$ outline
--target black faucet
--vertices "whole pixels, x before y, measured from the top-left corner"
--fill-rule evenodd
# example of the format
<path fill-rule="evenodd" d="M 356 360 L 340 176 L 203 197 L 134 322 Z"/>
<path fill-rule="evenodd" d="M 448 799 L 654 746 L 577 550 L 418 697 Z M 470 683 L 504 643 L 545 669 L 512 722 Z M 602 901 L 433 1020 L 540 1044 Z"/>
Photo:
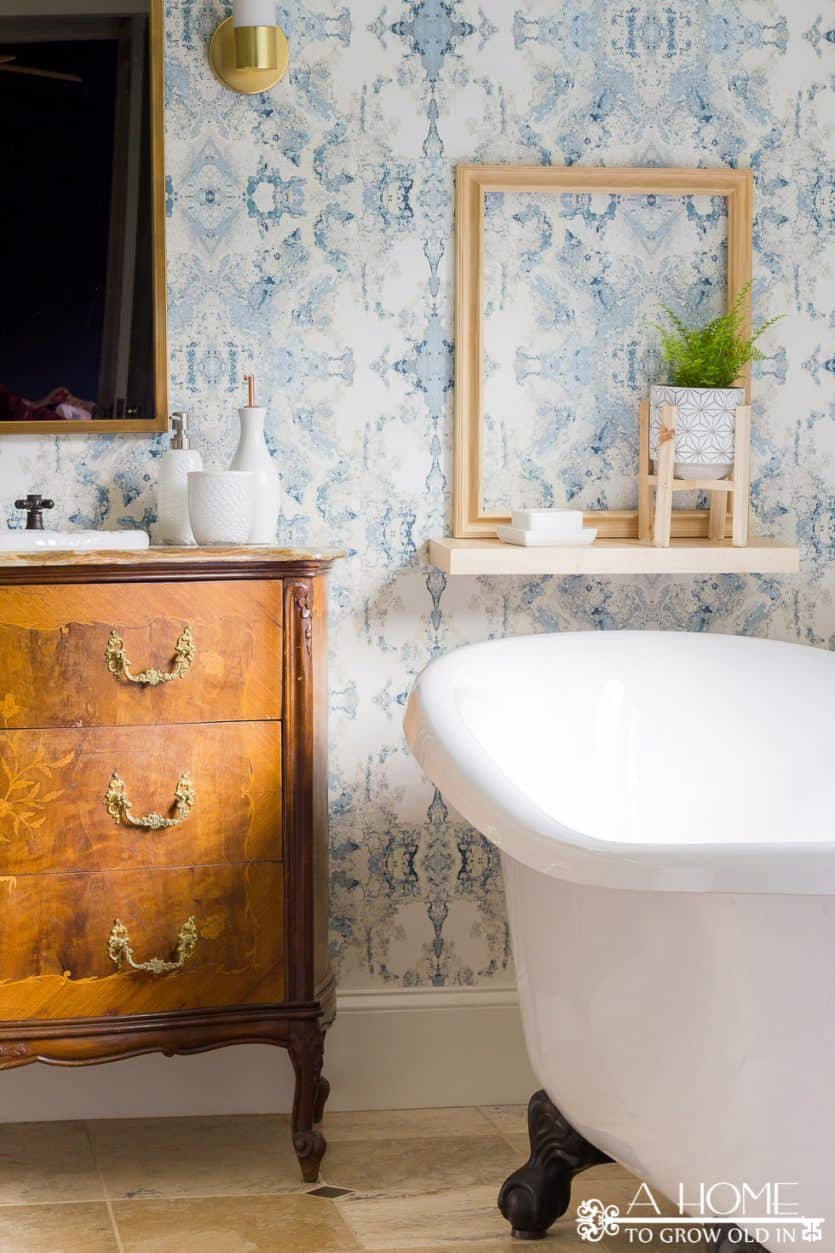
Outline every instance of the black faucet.
<path fill-rule="evenodd" d="M 43 510 L 48 510 L 54 508 L 54 500 L 43 498 L 40 493 L 29 494 L 23 499 L 15 500 L 15 508 L 27 510 L 26 530 L 44 530 L 43 515 Z"/>

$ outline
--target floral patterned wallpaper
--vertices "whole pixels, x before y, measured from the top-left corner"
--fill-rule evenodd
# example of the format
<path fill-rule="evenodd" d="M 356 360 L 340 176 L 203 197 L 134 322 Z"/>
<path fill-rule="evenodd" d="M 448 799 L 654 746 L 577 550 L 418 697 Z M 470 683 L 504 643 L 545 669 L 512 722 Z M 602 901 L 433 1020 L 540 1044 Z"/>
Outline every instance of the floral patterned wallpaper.
<path fill-rule="evenodd" d="M 243 372 L 253 369 L 270 408 L 269 438 L 282 472 L 284 499 L 280 536 L 289 543 L 328 542 L 348 550 L 332 579 L 331 740 L 333 946 L 343 985 L 510 983 L 513 977 L 496 856 L 421 777 L 404 745 L 400 722 L 411 681 L 428 659 L 461 643 L 509 633 L 638 627 L 764 634 L 835 648 L 835 399 L 835 284 L 832 271 L 835 216 L 835 14 L 822 0 L 426 0 L 288 0 L 277 7 L 293 48 L 290 76 L 270 95 L 245 99 L 219 88 L 206 64 L 206 40 L 225 7 L 216 0 L 167 0 L 167 127 L 171 402 L 192 412 L 197 441 L 209 463 L 224 464 L 233 452 Z M 458 161 L 752 166 L 756 174 L 756 316 L 789 315 L 773 335 L 780 348 L 755 374 L 753 499 L 758 530 L 801 543 L 804 573 L 798 578 L 447 579 L 426 564 L 426 540 L 449 530 L 451 477 L 453 170 Z M 152 524 L 160 439 L 15 437 L 0 444 L 0 481 L 7 519 L 15 494 L 37 487 L 59 501 L 57 522 L 114 527 Z M 578 446 L 564 481 L 584 471 L 584 449 Z M 603 422 L 601 448 L 614 449 L 619 432 Z"/>

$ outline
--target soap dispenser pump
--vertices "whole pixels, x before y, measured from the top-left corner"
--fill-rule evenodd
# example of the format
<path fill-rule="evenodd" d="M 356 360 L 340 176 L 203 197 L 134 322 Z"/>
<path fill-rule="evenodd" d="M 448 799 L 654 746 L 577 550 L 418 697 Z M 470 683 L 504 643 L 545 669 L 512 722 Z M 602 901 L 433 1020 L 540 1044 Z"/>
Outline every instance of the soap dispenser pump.
<path fill-rule="evenodd" d="M 188 416 L 186 412 L 179 411 L 171 414 L 170 422 L 172 431 L 169 449 L 164 453 L 160 461 L 158 492 L 158 525 L 160 538 L 164 544 L 179 546 L 194 546 L 195 542 L 189 519 L 188 498 L 188 473 L 202 469 L 202 459 L 200 453 L 189 447 Z"/>

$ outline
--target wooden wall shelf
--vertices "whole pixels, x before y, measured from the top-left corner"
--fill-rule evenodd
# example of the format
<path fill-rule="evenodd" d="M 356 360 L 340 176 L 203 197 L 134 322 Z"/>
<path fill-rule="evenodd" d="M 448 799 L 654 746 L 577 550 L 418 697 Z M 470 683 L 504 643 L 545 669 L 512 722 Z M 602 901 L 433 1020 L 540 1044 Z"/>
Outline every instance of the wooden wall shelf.
<path fill-rule="evenodd" d="M 673 539 L 668 547 L 658 547 L 636 540 L 598 539 L 593 545 L 568 547 L 528 547 L 508 545 L 496 539 L 432 539 L 429 548 L 430 562 L 449 575 L 535 575 L 682 574 L 694 575 L 738 573 L 789 574 L 799 572 L 799 548 L 772 540 L 755 538 L 746 547 L 734 547 L 729 540 L 710 542 L 704 539 Z"/>

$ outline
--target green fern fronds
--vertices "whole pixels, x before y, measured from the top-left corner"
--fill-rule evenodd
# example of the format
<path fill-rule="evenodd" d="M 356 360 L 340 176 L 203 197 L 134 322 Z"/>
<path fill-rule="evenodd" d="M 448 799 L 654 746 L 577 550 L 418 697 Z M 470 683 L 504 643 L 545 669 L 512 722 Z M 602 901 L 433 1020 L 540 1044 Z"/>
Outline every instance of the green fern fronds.
<path fill-rule="evenodd" d="M 660 306 L 672 325 L 668 327 L 655 323 L 650 323 L 661 334 L 662 356 L 670 365 L 670 383 L 674 386 L 696 388 L 731 388 L 748 362 L 763 360 L 765 356 L 755 343 L 763 333 L 780 320 L 782 314 L 764 322 L 747 337 L 742 334 L 746 299 L 751 288 L 750 280 L 739 293 L 731 307 L 725 314 L 700 328 L 689 328 L 675 312 L 666 306 Z"/>

